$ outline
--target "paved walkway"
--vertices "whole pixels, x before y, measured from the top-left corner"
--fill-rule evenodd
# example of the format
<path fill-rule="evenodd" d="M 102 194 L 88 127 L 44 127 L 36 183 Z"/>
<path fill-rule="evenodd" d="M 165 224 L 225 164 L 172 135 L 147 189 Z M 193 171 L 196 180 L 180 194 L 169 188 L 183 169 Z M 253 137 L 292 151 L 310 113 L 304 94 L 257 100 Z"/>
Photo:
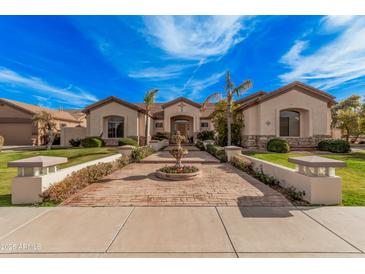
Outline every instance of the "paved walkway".
<path fill-rule="evenodd" d="M 154 174 L 155 170 L 164 165 L 158 164 L 132 164 L 111 174 L 101 182 L 93 184 L 89 186 L 81 192 L 65 202 L 63 206 L 290 206 L 291 204 L 286 198 L 276 191 L 260 182 L 247 176 L 246 174 L 228 164 L 220 164 L 196 164 L 202 171 L 202 176 L 193 180 L 181 181 L 167 181 L 157 178 Z"/>
<path fill-rule="evenodd" d="M 186 164 L 201 163 L 206 163 L 204 164 L 213 163 L 217 163 L 221 162 L 218 159 L 206 152 L 200 151 L 189 151 L 188 155 L 185 156 L 182 160 L 182 162 Z M 140 162 L 145 163 L 155 163 L 172 164 L 176 162 L 175 158 L 170 154 L 168 150 L 164 150 L 153 154 L 145 158 Z"/>
<path fill-rule="evenodd" d="M 0 257 L 365 257 L 365 207 L 331 207 L 309 208 L 281 207 L 123 207 L 82 207 L 76 208 L 72 207 L 42 208 L 10 207 L 0 209 Z"/>
<path fill-rule="evenodd" d="M 113 173 L 100 182 L 91 185 L 62 204 L 64 206 L 291 206 L 291 204 L 283 195 L 228 164 L 219 162 L 216 158 L 206 152 L 200 151 L 195 147 L 188 147 L 189 153 L 184 160 L 185 164 L 194 164 L 202 170 L 202 175 L 192 180 L 180 181 L 168 181 L 160 179 L 155 176 L 155 171 L 163 166 L 172 164 L 176 161 L 170 154 L 167 148 L 146 158 L 140 163 L 131 164 Z"/>

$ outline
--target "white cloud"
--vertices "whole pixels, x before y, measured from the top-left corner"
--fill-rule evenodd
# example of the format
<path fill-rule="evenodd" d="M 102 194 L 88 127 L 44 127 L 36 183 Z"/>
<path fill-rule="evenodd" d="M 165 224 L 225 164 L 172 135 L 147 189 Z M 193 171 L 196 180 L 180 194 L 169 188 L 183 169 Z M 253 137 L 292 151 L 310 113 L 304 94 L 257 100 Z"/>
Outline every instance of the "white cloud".
<path fill-rule="evenodd" d="M 301 40 L 295 42 L 295 43 L 289 51 L 281 58 L 281 62 L 286 63 L 292 65 L 296 64 L 300 59 L 300 55 L 302 51 L 306 48 L 307 48 L 308 42 L 306 41 L 299 41 Z"/>
<path fill-rule="evenodd" d="M 191 96 L 194 98 L 198 98 L 202 96 L 198 93 L 201 91 L 219 82 L 221 78 L 225 75 L 225 72 L 219 72 L 221 73 L 216 73 L 211 75 L 210 77 L 202 79 L 203 80 L 191 80 L 187 87 L 186 88 L 191 90 Z"/>
<path fill-rule="evenodd" d="M 336 39 L 322 46 L 312 53 L 307 55 L 301 54 L 307 43 L 303 41 L 296 41 L 292 48 L 282 57 L 281 62 L 287 65 L 290 71 L 281 75 L 280 78 L 285 82 L 297 80 L 302 80 L 323 89 L 329 89 L 356 79 L 365 76 L 365 17 L 361 16 L 345 20 L 331 19 L 333 25 L 342 25 L 343 29 Z M 335 21 L 338 23 L 333 23 Z"/>
<path fill-rule="evenodd" d="M 28 76 L 21 75 L 13 71 L 3 67 L 0 67 L 0 84 L 8 85 L 15 89 L 15 88 L 30 89 L 34 92 L 39 94 L 46 95 L 51 98 L 59 102 L 70 105 L 78 106 L 82 106 L 99 100 L 94 96 L 84 91 L 77 87 L 71 85 L 66 88 L 60 88 L 49 84 L 39 78 Z"/>
<path fill-rule="evenodd" d="M 136 78 L 151 80 L 163 80 L 167 78 L 170 79 L 180 76 L 184 69 L 194 66 L 192 65 L 169 65 L 171 66 L 161 67 L 152 67 L 139 70 L 133 71 L 128 74 L 129 77 Z"/>
<path fill-rule="evenodd" d="M 332 31 L 336 30 L 341 27 L 347 26 L 352 20 L 356 19 L 356 16 L 348 15 L 338 15 L 336 16 L 332 15 L 330 16 L 325 16 L 322 20 L 322 29 L 326 31 Z"/>
<path fill-rule="evenodd" d="M 225 74 L 225 72 L 219 72 L 221 73 L 216 73 L 206 78 L 202 79 L 190 79 L 189 83 L 185 83 L 183 86 L 169 85 L 160 85 L 160 91 L 158 94 L 158 99 L 163 101 L 166 100 L 171 100 L 181 96 L 186 96 L 193 100 L 204 99 L 205 94 L 200 92 L 219 82 Z M 216 91 L 211 91 L 208 95 L 213 92 L 218 92 Z"/>
<path fill-rule="evenodd" d="M 211 57 L 218 57 L 226 54 L 228 50 L 245 38 L 241 32 L 243 27 L 242 20 L 239 16 L 212 16 L 208 17 L 190 16 L 158 16 L 154 17 L 145 17 L 145 23 L 148 35 L 152 37 L 152 42 L 172 56 L 180 58 L 198 60 L 205 59 Z"/>

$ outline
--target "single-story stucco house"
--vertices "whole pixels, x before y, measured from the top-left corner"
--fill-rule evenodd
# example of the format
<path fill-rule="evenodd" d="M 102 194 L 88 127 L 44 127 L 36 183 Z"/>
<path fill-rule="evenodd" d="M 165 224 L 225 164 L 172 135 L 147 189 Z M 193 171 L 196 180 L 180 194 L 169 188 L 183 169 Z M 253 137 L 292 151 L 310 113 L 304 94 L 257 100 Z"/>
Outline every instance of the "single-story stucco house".
<path fill-rule="evenodd" d="M 32 118 L 35 114 L 44 111 L 51 113 L 54 118 L 58 132 L 63 127 L 67 127 L 86 126 L 85 119 L 85 115 L 79 110 L 55 110 L 37 106 L 3 98 L 0 98 L 0 136 L 3 136 L 5 140 L 5 145 L 23 145 L 42 144 L 42 133 L 39 129 L 38 126 L 33 123 Z"/>
<path fill-rule="evenodd" d="M 243 146 L 264 148 L 270 138 L 278 137 L 287 139 L 293 148 L 308 148 L 316 146 L 319 140 L 330 137 L 331 133 L 330 125 L 331 121 L 330 107 L 335 103 L 333 96 L 325 92 L 299 82 L 294 82 L 271 92 L 258 92 L 237 101 L 241 105 L 238 109 L 244 116 L 245 126 L 242 132 Z M 178 131 L 189 140 L 196 140 L 198 132 L 205 130 L 213 130 L 214 126 L 211 120 L 215 105 L 211 104 L 203 111 L 201 104 L 182 97 L 165 103 L 154 103 L 150 116 L 146 119 L 146 114 L 143 103 L 130 103 L 116 97 L 111 96 L 86 107 L 83 111 L 86 115 L 87 125 L 86 136 L 99 136 L 106 140 L 107 144 L 116 145 L 120 137 L 128 137 L 135 138 L 144 144 L 145 136 L 145 124 L 146 120 L 149 124 L 148 138 L 159 132 L 163 133 L 170 137 Z"/>

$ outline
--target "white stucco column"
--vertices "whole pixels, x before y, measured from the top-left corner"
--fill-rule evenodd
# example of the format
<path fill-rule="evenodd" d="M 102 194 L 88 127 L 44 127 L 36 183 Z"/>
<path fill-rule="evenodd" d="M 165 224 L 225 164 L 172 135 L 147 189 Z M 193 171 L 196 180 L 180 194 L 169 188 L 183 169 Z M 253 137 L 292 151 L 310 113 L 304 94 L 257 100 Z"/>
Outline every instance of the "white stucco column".
<path fill-rule="evenodd" d="M 149 143 L 151 139 L 151 133 L 150 135 L 151 127 L 151 118 L 147 115 L 146 114 L 147 132 L 147 136 L 145 136 L 146 140 L 146 145 L 149 144 Z"/>
<path fill-rule="evenodd" d="M 313 136 L 313 123 L 312 119 L 313 119 L 312 115 L 312 111 L 310 108 L 308 111 L 308 136 L 311 137 Z"/>

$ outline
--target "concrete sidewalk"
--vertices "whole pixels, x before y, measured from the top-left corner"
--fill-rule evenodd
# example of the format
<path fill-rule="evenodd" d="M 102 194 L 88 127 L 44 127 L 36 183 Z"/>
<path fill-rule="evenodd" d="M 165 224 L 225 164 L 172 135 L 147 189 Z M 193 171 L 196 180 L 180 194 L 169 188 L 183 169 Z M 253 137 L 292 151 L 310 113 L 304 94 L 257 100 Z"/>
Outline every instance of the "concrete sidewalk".
<path fill-rule="evenodd" d="M 307 208 L 285 207 L 93 207 L 75 208 L 71 207 L 41 208 L 13 207 L 9 208 L 0 208 L 0 257 L 233 257 L 365 257 L 365 207 L 329 207 Z"/>

